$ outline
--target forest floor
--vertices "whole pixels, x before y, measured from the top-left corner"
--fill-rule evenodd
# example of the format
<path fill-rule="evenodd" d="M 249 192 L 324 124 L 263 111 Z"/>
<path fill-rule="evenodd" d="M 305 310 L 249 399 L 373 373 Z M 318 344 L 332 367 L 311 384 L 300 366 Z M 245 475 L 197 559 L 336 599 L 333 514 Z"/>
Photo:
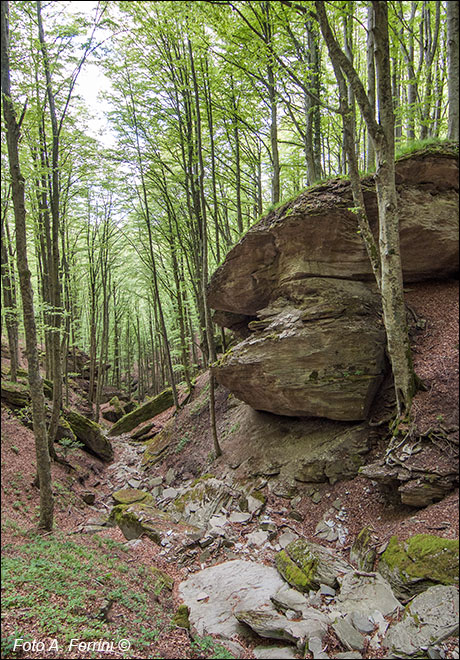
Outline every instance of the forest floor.
<path fill-rule="evenodd" d="M 2 657 L 53 658 L 233 658 L 211 637 L 192 639 L 187 630 L 174 625 L 173 616 L 180 602 L 177 593 L 178 583 L 191 572 L 204 566 L 197 563 L 182 568 L 168 561 L 160 546 L 147 539 L 127 542 L 118 527 L 107 527 L 96 535 L 82 532 L 85 523 L 109 513 L 114 467 L 129 463 L 137 470 L 136 453 L 125 436 L 113 440 L 115 455 L 113 464 L 108 466 L 81 450 L 71 450 L 67 456 L 74 468 L 70 471 L 57 463 L 52 466 L 53 488 L 55 495 L 55 533 L 37 533 L 38 490 L 33 486 L 35 457 L 33 433 L 9 410 L 2 405 L 2 550 L 4 567 L 2 629 Z M 281 527 L 288 527 L 308 539 L 313 539 L 316 526 L 333 501 L 339 498 L 348 514 L 349 539 L 353 539 L 365 524 L 372 523 L 376 541 L 382 545 L 393 535 L 404 538 L 416 533 L 431 533 L 447 538 L 458 538 L 458 489 L 440 501 L 422 509 L 388 503 L 375 484 L 361 475 L 351 480 L 321 485 L 321 499 L 316 505 L 309 496 L 301 497 L 297 507 L 301 520 L 288 519 L 286 499 L 269 492 L 266 505 L 272 519 Z M 458 281 L 412 284 L 406 294 L 408 305 L 427 323 L 413 336 L 414 366 L 428 389 L 417 394 L 414 403 L 415 420 L 420 433 L 443 424 L 458 426 Z M 223 443 L 224 456 L 213 462 L 207 406 L 196 408 L 205 398 L 207 375 L 203 374 L 198 380 L 192 399 L 178 415 L 180 451 L 171 452 L 164 462 L 150 470 L 149 476 L 164 475 L 172 468 L 179 480 L 211 472 L 218 477 L 228 470 L 225 454 L 229 437 Z M 75 644 L 111 640 L 114 649 L 98 654 L 94 646 L 79 650 Z M 217 402 L 220 431 L 228 400 L 228 392 L 218 387 Z M 34 650 L 13 650 L 14 640 L 19 638 L 31 644 L 33 639 L 45 645 Z M 260 639 L 239 639 L 246 651 L 240 657 L 254 658 L 251 650 Z M 226 560 L 228 556 L 223 553 L 209 557 L 206 566 Z M 267 550 L 256 558 L 272 564 L 274 552 Z M 452 640 L 446 657 L 454 657 L 459 643 Z M 171 409 L 155 420 L 161 424 L 166 423 L 173 413 Z M 175 582 L 170 585 L 151 568 L 161 570 Z M 373 448 L 369 459 L 377 457 L 385 448 L 381 445 Z M 95 503 L 89 506 L 83 499 L 89 492 L 95 495 Z M 252 530 L 241 527 L 241 538 Z"/>

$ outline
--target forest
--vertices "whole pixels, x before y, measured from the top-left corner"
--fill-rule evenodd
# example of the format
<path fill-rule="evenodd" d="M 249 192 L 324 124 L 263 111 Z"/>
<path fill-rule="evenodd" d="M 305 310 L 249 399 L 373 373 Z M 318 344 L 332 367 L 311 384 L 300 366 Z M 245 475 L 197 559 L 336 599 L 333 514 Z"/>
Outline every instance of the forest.
<path fill-rule="evenodd" d="M 2 416 L 8 438 L 19 451 L 14 429 L 28 427 L 33 442 L 30 471 L 35 513 L 26 517 L 37 544 L 63 529 L 59 481 L 67 473 L 79 479 L 72 457 L 82 454 L 125 469 L 130 447 L 143 445 L 145 465 L 157 451 L 172 474 L 163 492 L 183 486 L 185 476 L 220 475 L 218 465 L 237 463 L 229 438 L 275 432 L 312 437 L 306 419 L 320 418 L 337 440 L 338 424 L 371 422 L 385 382 L 390 412 L 378 422 L 385 461 L 406 443 L 415 454 L 423 442 L 446 443 L 441 455 L 449 458 L 441 487 L 426 500 L 404 496 L 403 506 L 433 506 L 452 490 L 451 453 L 458 444 L 458 416 L 449 424 L 451 379 L 459 373 L 452 356 L 444 408 L 432 412 L 433 427 L 420 429 L 419 393 L 437 391 L 419 366 L 413 335 L 422 329 L 417 306 L 406 297 L 406 282 L 429 281 L 424 296 L 445 279 L 439 305 L 459 274 L 449 237 L 458 234 L 458 187 L 451 174 L 459 152 L 459 23 L 457 2 L 436 0 L 311 2 L 302 0 L 47 1 L 14 0 L 1 2 L 2 178 L 1 182 Z M 279 343 L 277 322 L 290 333 L 286 299 L 309 327 L 337 304 L 337 296 L 346 303 L 329 317 L 348 319 L 333 342 L 344 345 L 358 326 L 370 344 L 358 337 L 352 358 L 346 348 L 339 395 L 332 367 L 304 366 L 305 345 L 292 358 Z M 179 657 L 276 657 L 252 654 L 251 645 L 216 650 L 212 637 L 193 637 L 178 623 L 172 644 L 135 646 L 128 654 L 91 655 L 87 649 L 31 649 L 13 647 L 23 624 L 15 617 L 1 657 Z M 303 657 L 375 657 L 370 646 L 350 646 L 334 627 L 336 646 L 329 639 L 328 655 L 292 633 L 277 638 L 296 643 Z M 309 271 L 301 254 L 316 250 L 316 239 L 337 266 Z M 318 223 L 310 231 L 296 224 L 300 200 L 306 218 L 315 205 Z M 412 242 L 413 258 L 422 275 L 405 275 L 403 260 Z M 297 361 L 314 394 L 292 386 Z M 116 499 L 111 519 L 122 528 L 123 507 L 138 500 Z M 422 228 L 400 242 L 400 224 L 418 220 Z M 278 225 L 292 222 L 294 236 L 286 249 Z M 312 487 L 331 478 L 322 462 L 325 477 L 294 478 Z M 71 636 L 91 640 L 103 638 L 100 628 L 83 637 L 81 622 Z M 231 418 L 229 391 L 247 407 Z M 322 217 L 340 207 L 336 234 Z M 262 637 L 268 637 L 249 616 L 237 619 Z M 329 341 L 327 324 L 305 343 Z M 145 492 L 143 477 L 131 476 L 134 484 L 119 487 Z M 355 250 L 362 250 L 364 266 L 351 273 Z M 458 641 L 446 646 L 441 657 L 458 657 Z M 250 337 L 268 352 L 257 363 Z M 426 215 L 433 215 L 432 239 L 424 237 Z M 444 207 L 417 211 L 445 194 Z M 342 239 L 341 221 L 352 227 L 353 241 Z M 253 415 L 271 415 L 252 434 Z M 359 324 L 374 308 L 378 309 L 364 332 Z M 11 464 L 11 454 L 2 443 L 2 466 Z M 400 183 L 419 187 L 405 198 Z M 458 586 L 458 577 L 429 582 Z M 167 464 L 164 450 L 178 440 Z M 254 469 L 255 478 L 279 473 Z M 209 499 L 225 507 L 217 490 Z M 394 592 L 402 602 L 416 594 Z M 459 345 L 452 335 L 446 355 Z M 191 426 L 200 403 L 200 425 Z M 262 448 L 264 463 L 276 464 Z M 293 461 L 298 463 L 307 450 L 301 448 Z M 337 411 L 344 387 L 350 390 Z M 362 577 L 373 569 L 363 563 Z M 44 626 L 41 635 L 56 636 Z M 452 327 L 446 314 L 444 332 Z M 422 161 L 428 174 L 418 174 Z"/>

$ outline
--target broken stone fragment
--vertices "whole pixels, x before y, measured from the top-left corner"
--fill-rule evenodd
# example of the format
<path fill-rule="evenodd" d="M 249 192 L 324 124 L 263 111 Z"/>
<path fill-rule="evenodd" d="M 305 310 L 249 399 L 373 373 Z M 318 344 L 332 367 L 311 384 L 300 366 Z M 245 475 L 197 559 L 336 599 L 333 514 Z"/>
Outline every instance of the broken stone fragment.
<path fill-rule="evenodd" d="M 383 615 L 388 615 L 401 608 L 401 603 L 396 599 L 388 582 L 378 573 L 371 576 L 364 576 L 357 574 L 352 570 L 339 579 L 340 585 L 340 592 L 336 599 L 336 607 L 342 614 L 351 613 L 355 611 L 362 612 L 366 614 L 375 610 L 381 611 Z"/>
<path fill-rule="evenodd" d="M 346 648 L 350 650 L 356 650 L 361 651 L 364 646 L 364 638 L 349 622 L 342 618 L 338 618 L 331 626 L 339 639 Z"/>
<path fill-rule="evenodd" d="M 360 570 L 367 572 L 372 571 L 376 555 L 376 551 L 373 543 L 372 534 L 373 531 L 371 526 L 365 526 L 358 534 L 350 550 L 350 562 L 356 565 Z"/>

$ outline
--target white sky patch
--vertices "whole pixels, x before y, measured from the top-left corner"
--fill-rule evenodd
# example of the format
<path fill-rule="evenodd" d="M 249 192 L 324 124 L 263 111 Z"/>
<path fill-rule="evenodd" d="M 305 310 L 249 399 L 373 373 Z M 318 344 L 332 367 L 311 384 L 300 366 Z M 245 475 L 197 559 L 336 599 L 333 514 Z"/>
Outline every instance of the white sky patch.
<path fill-rule="evenodd" d="M 76 94 L 82 97 L 89 111 L 88 115 L 85 119 L 86 129 L 89 135 L 95 138 L 106 147 L 114 147 L 116 143 L 116 138 L 111 128 L 106 115 L 110 109 L 110 104 L 102 98 L 101 92 L 110 92 L 112 88 L 111 82 L 103 72 L 101 66 L 88 58 L 79 74 L 75 89 Z M 67 4 L 66 10 L 71 14 L 83 14 L 88 17 L 94 17 L 99 2 L 91 0 L 73 0 Z M 95 38 L 95 44 L 109 38 L 111 34 L 110 30 L 98 29 Z"/>

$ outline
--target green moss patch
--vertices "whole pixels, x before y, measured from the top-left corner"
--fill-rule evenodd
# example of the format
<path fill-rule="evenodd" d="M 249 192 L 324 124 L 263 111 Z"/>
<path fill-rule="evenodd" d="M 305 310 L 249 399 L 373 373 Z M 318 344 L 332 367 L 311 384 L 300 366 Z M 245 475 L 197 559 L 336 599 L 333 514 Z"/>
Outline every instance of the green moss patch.
<path fill-rule="evenodd" d="M 127 488 L 116 491 L 112 495 L 113 499 L 119 504 L 130 504 L 136 502 L 143 501 L 144 503 L 151 502 L 155 501 L 153 497 L 148 493 L 144 491 L 138 489 L 132 488 Z"/>
<path fill-rule="evenodd" d="M 172 388 L 168 388 L 143 405 L 124 416 L 112 426 L 108 435 L 114 436 L 129 432 L 140 424 L 153 418 L 173 405 Z"/>
<path fill-rule="evenodd" d="M 458 585 L 459 579 L 459 541 L 426 534 L 418 534 L 402 542 L 394 535 L 390 540 L 388 546 L 379 561 L 378 570 L 390 583 L 396 596 L 404 600 L 420 593 L 437 584 L 448 585 Z"/>
<path fill-rule="evenodd" d="M 399 541 L 397 537 L 393 536 L 381 558 L 380 563 L 386 564 L 389 570 L 398 570 L 403 581 L 408 582 L 414 580 L 425 579 L 434 584 L 454 585 L 459 583 L 459 541 L 426 534 L 418 534 L 405 541 Z"/>
<path fill-rule="evenodd" d="M 302 592 L 308 592 L 310 588 L 310 582 L 305 574 L 289 556 L 285 550 L 283 550 L 277 554 L 275 560 L 275 564 L 278 571 L 289 584 L 296 589 Z"/>
<path fill-rule="evenodd" d="M 27 406 L 30 402 L 30 395 L 28 386 L 19 382 L 14 382 L 1 379 L 1 398 L 8 404 L 14 407 L 22 408 Z"/>

